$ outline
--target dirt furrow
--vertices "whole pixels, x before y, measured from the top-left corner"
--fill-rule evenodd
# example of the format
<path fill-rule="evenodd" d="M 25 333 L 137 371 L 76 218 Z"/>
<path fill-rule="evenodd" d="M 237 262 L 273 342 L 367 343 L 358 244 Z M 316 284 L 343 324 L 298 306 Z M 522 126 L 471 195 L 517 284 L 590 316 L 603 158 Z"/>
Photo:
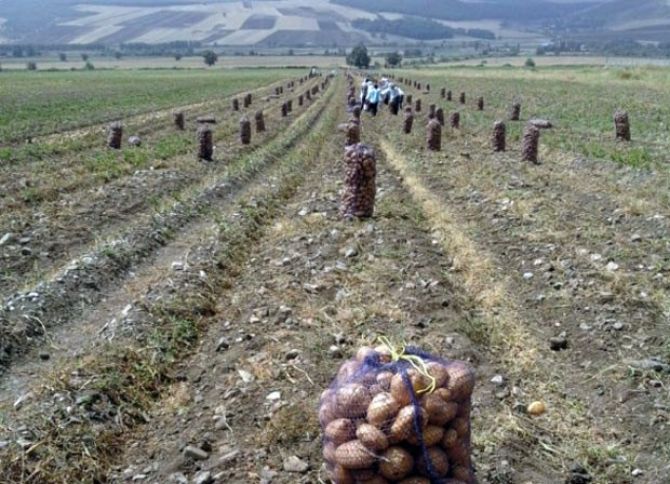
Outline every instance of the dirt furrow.
<path fill-rule="evenodd" d="M 295 115 L 285 118 L 281 118 L 277 103 L 272 103 L 265 109 L 267 132 L 255 133 L 250 146 L 240 146 L 237 120 L 224 122 L 223 127 L 217 130 L 215 135 L 216 159 L 214 163 L 201 163 L 191 154 L 156 161 L 150 170 L 140 170 L 132 175 L 88 190 L 80 189 L 72 194 L 64 194 L 55 202 L 45 203 L 38 209 L 30 209 L 24 214 L 15 210 L 11 212 L 11 223 L 3 227 L 0 232 L 14 234 L 0 249 L 0 272 L 5 275 L 0 279 L 0 295 L 7 298 L 10 291 L 17 292 L 32 280 L 48 276 L 53 267 L 67 258 L 75 257 L 87 245 L 95 241 L 106 240 L 112 235 L 128 228 L 128 224 L 145 224 L 152 211 L 174 198 L 179 199 L 179 194 L 203 179 L 214 176 L 229 169 L 229 165 L 237 163 L 242 156 L 247 155 L 274 138 L 295 120 Z M 188 144 L 192 153 L 195 149 L 193 145 L 194 134 L 189 134 Z M 295 114 L 305 109 L 296 106 Z"/>
<path fill-rule="evenodd" d="M 92 252 L 73 261 L 50 280 L 41 282 L 30 290 L 19 294 L 7 300 L 0 314 L 0 336 L 1 348 L 0 359 L 5 365 L 31 345 L 33 340 L 48 333 L 49 328 L 58 326 L 71 319 L 83 309 L 94 305 L 104 296 L 104 290 L 124 279 L 137 264 L 152 257 L 157 249 L 167 244 L 187 227 L 211 211 L 212 207 L 227 203 L 254 176 L 290 150 L 309 130 L 312 123 L 320 117 L 323 107 L 330 95 L 326 94 L 321 100 L 311 106 L 281 137 L 228 167 L 220 174 L 191 189 L 191 193 L 181 201 L 165 207 L 150 218 L 147 223 L 132 227 L 112 240 L 99 245 Z"/>
<path fill-rule="evenodd" d="M 387 169 L 381 155 L 379 159 L 377 213 L 372 220 L 347 222 L 338 213 L 343 135 L 331 137 L 320 163 L 253 252 L 253 256 L 217 300 L 216 314 L 203 343 L 194 349 L 192 357 L 179 366 L 182 379 L 172 385 L 162 404 L 149 416 L 151 427 L 132 438 L 123 463 L 112 476 L 115 483 L 141 478 L 147 482 L 178 482 L 209 475 L 219 483 L 267 482 L 292 484 L 324 481 L 317 413 L 318 398 L 345 358 L 359 346 L 383 335 L 417 344 L 444 356 L 469 360 L 479 368 L 483 382 L 490 371 L 485 355 L 458 331 L 460 296 L 444 276 L 450 259 L 434 241 L 420 207 L 413 203 L 398 177 Z M 286 471 L 283 462 L 294 455 L 309 466 L 303 474 Z M 187 445 L 205 449 L 206 459 L 194 460 Z"/>
<path fill-rule="evenodd" d="M 548 448 L 539 450 L 568 469 L 576 462 L 589 468 L 599 482 L 628 482 L 633 469 L 644 469 L 645 475 L 636 481 L 660 482 L 670 474 L 661 457 L 669 452 L 658 433 L 667 427 L 669 395 L 663 389 L 664 372 L 650 371 L 655 356 L 664 354 L 667 309 L 665 267 L 659 255 L 667 252 L 663 234 L 668 234 L 663 205 L 644 194 L 639 205 L 630 204 L 634 196 L 655 185 L 655 178 L 638 170 L 594 165 L 554 151 L 542 152 L 543 166 L 532 166 L 518 162 L 520 155 L 514 143 L 508 154 L 492 154 L 487 138 L 475 136 L 463 128 L 459 133 L 447 129 L 443 143 L 444 153 L 430 154 L 423 149 L 425 129 L 421 122 L 415 134 L 407 138 L 390 137 L 415 185 L 422 187 L 435 203 L 435 211 L 455 214 L 459 231 L 479 247 L 473 264 L 490 256 L 498 275 L 513 296 L 504 302 L 535 337 L 539 371 L 554 376 L 543 378 L 553 383 L 547 394 L 562 398 L 552 403 L 557 414 L 550 416 Z M 518 398 L 502 391 L 500 397 L 512 407 Z M 392 132 L 400 132 L 400 122 L 390 122 Z M 580 422 L 570 428 L 564 424 L 570 420 Z M 528 428 L 528 436 L 536 437 L 536 429 Z M 518 351 L 506 351 L 513 358 L 520 356 Z M 527 378 L 535 379 L 532 372 L 524 372 Z"/>

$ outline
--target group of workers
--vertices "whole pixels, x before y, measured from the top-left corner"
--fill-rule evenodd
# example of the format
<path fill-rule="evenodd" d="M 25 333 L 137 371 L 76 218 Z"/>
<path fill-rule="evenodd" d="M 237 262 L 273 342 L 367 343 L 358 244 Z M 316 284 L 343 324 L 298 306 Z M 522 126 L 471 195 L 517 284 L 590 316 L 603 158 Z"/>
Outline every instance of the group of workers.
<path fill-rule="evenodd" d="M 381 78 L 379 82 L 374 81 L 366 77 L 361 85 L 360 101 L 364 111 L 369 112 L 372 116 L 376 116 L 379 108 L 380 102 L 390 106 L 390 113 L 397 114 L 402 108 L 404 97 L 404 92 L 396 85 L 387 78 Z"/>

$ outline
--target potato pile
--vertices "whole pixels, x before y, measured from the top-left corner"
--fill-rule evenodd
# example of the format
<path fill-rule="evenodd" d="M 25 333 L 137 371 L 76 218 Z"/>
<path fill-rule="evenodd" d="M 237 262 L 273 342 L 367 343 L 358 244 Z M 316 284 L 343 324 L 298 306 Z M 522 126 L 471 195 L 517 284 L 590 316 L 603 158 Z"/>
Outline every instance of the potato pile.
<path fill-rule="evenodd" d="M 457 361 L 445 361 L 419 353 L 425 364 L 425 368 L 435 384 L 432 391 L 427 391 L 433 381 L 406 360 L 392 361 L 390 351 L 384 346 L 375 348 L 363 347 L 357 353 L 356 357 L 344 363 L 331 387 L 323 392 L 320 403 L 319 417 L 323 432 L 323 454 L 330 479 L 335 484 L 369 483 L 380 484 L 395 482 L 406 484 L 469 484 L 475 482 L 470 460 L 470 423 L 471 397 L 474 385 L 474 373 L 467 364 Z"/>

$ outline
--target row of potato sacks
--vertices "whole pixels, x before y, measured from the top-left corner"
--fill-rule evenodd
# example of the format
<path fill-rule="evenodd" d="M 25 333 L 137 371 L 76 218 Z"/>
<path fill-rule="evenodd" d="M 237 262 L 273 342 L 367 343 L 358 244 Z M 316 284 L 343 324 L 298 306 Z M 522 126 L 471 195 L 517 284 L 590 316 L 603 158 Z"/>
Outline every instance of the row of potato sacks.
<path fill-rule="evenodd" d="M 330 388 L 323 392 L 319 408 L 319 417 L 323 433 L 323 454 L 329 479 L 335 484 L 371 483 L 378 484 L 397 482 L 404 484 L 472 484 L 476 482 L 470 460 L 470 426 L 471 398 L 475 382 L 474 371 L 464 362 L 446 360 L 432 356 L 416 348 L 391 349 L 392 345 L 383 345 L 376 348 L 362 347 L 355 356 L 343 364 Z"/>

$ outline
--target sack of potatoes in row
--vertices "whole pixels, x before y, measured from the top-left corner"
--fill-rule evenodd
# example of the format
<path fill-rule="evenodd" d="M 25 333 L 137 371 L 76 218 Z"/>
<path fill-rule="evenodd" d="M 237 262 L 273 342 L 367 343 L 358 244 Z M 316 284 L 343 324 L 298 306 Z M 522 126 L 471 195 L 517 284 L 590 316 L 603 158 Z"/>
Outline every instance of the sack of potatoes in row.
<path fill-rule="evenodd" d="M 319 408 L 319 418 L 323 433 L 323 454 L 329 479 L 335 484 L 353 484 L 357 483 L 380 484 L 398 482 L 405 484 L 470 484 L 475 482 L 470 457 L 470 424 L 471 398 L 475 380 L 473 371 L 466 363 L 440 359 L 413 348 L 407 348 L 401 357 L 394 361 L 388 348 L 382 345 L 376 348 L 362 347 L 356 356 L 343 364 L 330 388 L 323 392 Z"/>

